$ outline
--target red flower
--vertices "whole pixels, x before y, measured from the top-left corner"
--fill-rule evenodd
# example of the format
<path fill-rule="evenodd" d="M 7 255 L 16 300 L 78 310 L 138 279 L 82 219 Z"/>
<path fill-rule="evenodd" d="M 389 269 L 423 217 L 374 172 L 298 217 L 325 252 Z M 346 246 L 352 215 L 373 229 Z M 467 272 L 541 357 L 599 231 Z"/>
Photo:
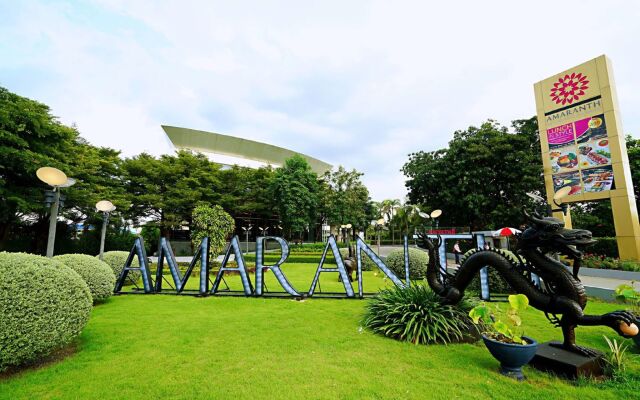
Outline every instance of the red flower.
<path fill-rule="evenodd" d="M 585 94 L 585 90 L 589 89 L 587 76 L 580 73 L 576 74 L 575 72 L 571 74 L 567 74 L 563 77 L 559 78 L 558 82 L 554 83 L 553 87 L 550 92 L 550 96 L 555 103 L 564 105 L 568 103 L 571 104 L 579 99 L 579 97 Z"/>

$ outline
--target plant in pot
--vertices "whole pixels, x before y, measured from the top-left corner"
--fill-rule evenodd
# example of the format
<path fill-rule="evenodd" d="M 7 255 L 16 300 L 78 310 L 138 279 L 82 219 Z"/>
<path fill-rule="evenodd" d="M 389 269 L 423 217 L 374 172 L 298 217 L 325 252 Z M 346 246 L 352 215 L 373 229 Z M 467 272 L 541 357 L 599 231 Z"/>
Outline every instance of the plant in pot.
<path fill-rule="evenodd" d="M 632 323 L 630 326 L 621 326 L 622 331 L 626 337 L 632 337 L 637 347 L 640 347 L 640 335 L 638 331 L 638 326 L 640 326 L 640 291 L 635 289 L 632 281 L 632 285 L 625 284 L 618 286 L 615 290 L 615 297 L 617 300 L 629 305 L 629 311 L 636 316 L 636 322 L 635 327 Z"/>
<path fill-rule="evenodd" d="M 486 303 L 482 303 L 471 310 L 469 314 L 474 323 L 483 325 L 486 330 L 482 335 L 485 344 L 491 353 L 500 363 L 500 374 L 521 380 L 525 379 L 521 368 L 530 361 L 535 355 L 538 345 L 537 341 L 523 335 L 522 322 L 519 313 L 528 307 L 529 301 L 525 294 L 515 294 L 508 297 L 509 308 L 503 312 L 497 305 L 492 311 Z"/>

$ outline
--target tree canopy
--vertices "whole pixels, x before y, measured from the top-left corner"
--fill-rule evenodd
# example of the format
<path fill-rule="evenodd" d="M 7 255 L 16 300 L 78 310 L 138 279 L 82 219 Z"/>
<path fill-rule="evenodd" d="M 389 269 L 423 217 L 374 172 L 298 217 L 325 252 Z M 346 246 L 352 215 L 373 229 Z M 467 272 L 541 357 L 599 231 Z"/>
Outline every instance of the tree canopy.
<path fill-rule="evenodd" d="M 412 153 L 402 169 L 407 178 L 406 185 L 409 191 L 409 203 L 423 205 L 425 209 L 442 209 L 447 223 L 452 226 L 469 226 L 475 229 L 484 229 L 510 225 L 522 220 L 519 213 L 522 206 L 529 203 L 526 192 L 531 191 L 543 192 L 542 166 L 537 131 L 537 121 L 535 117 L 525 120 L 519 120 L 512 123 L 513 132 L 494 121 L 489 120 L 478 127 L 472 126 L 465 130 L 456 131 L 448 148 L 435 151 Z"/>

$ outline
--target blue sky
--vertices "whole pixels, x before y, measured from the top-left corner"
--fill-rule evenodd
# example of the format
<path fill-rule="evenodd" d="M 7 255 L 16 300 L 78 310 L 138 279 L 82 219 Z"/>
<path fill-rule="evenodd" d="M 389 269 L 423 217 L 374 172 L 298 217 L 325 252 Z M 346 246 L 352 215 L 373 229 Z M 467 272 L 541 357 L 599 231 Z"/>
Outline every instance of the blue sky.
<path fill-rule="evenodd" d="M 361 171 L 374 199 L 405 197 L 404 178 L 400 170 L 410 152 L 443 148 L 455 132 L 490 118 L 508 125 L 511 120 L 535 115 L 532 83 L 604 53 L 613 60 L 624 131 L 640 137 L 640 78 L 639 73 L 640 3 L 625 1 L 541 1 L 524 3 L 504 1 L 393 2 L 363 1 L 88 1 L 0 1 L 0 86 L 50 105 L 64 123 L 75 123 L 83 136 L 93 144 L 117 148 L 127 156 L 146 151 L 157 155 L 173 151 L 160 126 L 166 124 L 218 132 L 276 144 Z"/>

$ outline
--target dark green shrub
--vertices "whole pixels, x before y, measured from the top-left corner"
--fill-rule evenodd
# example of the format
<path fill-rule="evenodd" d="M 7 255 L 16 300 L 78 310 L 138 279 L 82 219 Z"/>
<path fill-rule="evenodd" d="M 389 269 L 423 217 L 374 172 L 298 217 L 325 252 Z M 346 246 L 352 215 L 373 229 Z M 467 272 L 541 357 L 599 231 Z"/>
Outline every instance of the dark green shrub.
<path fill-rule="evenodd" d="M 110 266 L 104 262 L 95 257 L 84 254 L 64 254 L 53 258 L 58 261 L 77 272 L 87 284 L 91 292 L 94 302 L 100 302 L 104 301 L 111 296 L 115 285 L 115 276 Z"/>
<path fill-rule="evenodd" d="M 600 237 L 594 238 L 598 241 L 586 249 L 590 253 L 613 258 L 618 258 L 619 256 L 616 238 L 614 237 Z"/>
<path fill-rule="evenodd" d="M 299 244 L 289 243 L 290 254 L 299 253 L 318 253 L 316 252 L 322 253 L 325 247 L 326 247 L 326 243 L 322 242 L 317 242 L 313 243 L 305 243 Z M 339 242 L 337 244 L 339 248 L 345 248 L 346 244 Z"/>
<path fill-rule="evenodd" d="M 103 253 L 103 262 L 110 266 L 117 280 L 120 275 L 123 269 L 128 256 L 130 252 L 122 251 L 111 251 Z M 129 271 L 128 277 L 136 281 L 141 277 L 140 273 L 137 271 Z M 135 267 L 139 266 L 138 257 L 134 255 L 131 265 Z"/>
<path fill-rule="evenodd" d="M 426 275 L 426 271 L 429 258 L 428 254 L 422 250 L 414 248 L 409 248 L 409 273 L 411 279 L 423 279 Z M 404 249 L 400 248 L 391 251 L 384 262 L 389 268 L 393 272 L 400 278 L 405 279 L 404 253 Z"/>
<path fill-rule="evenodd" d="M 77 273 L 55 260 L 40 256 L 21 253 L 11 253 L 1 252 L 0 260 L 0 371 L 10 367 L 32 362 L 69 343 L 80 334 L 89 319 L 92 306 L 92 298 L 88 286 Z"/>
<path fill-rule="evenodd" d="M 445 305 L 440 302 L 440 297 L 423 284 L 415 284 L 408 288 L 394 288 L 383 290 L 368 302 L 363 324 L 376 333 L 399 340 L 419 344 L 432 344 L 436 343 L 445 344 L 456 342 L 476 340 L 479 336 L 478 329 L 468 315 L 473 305 L 465 299 L 455 305 Z"/>
<path fill-rule="evenodd" d="M 489 290 L 491 295 L 500 294 L 506 294 L 515 293 L 509 284 L 504 279 L 496 269 L 490 267 L 488 268 L 489 282 Z M 480 280 L 479 272 L 473 279 L 469 285 L 467 290 L 470 292 L 477 293 L 477 294 L 481 293 Z"/>

